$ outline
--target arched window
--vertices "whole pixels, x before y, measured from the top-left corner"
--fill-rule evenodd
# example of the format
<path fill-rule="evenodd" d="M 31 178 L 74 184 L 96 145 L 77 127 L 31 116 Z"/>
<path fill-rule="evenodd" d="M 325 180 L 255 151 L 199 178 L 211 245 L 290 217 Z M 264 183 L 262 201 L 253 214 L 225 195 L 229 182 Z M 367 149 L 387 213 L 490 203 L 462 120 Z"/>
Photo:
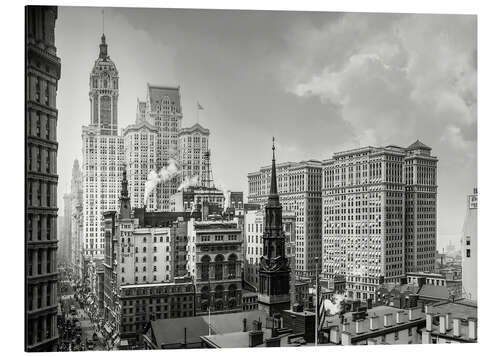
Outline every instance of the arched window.
<path fill-rule="evenodd" d="M 209 279 L 209 274 L 210 262 L 211 260 L 209 256 L 207 255 L 206 255 L 202 257 L 201 262 L 201 277 L 202 281 L 208 281 Z"/>
<path fill-rule="evenodd" d="M 161 101 L 161 110 L 163 111 L 167 111 L 169 106 L 170 106 L 170 101 L 168 95 L 167 97 L 163 97 Z"/>
<path fill-rule="evenodd" d="M 236 298 L 236 295 L 237 289 L 236 285 L 232 284 L 231 284 L 228 289 L 228 297 L 231 298 Z"/>
<path fill-rule="evenodd" d="M 223 269 L 224 259 L 223 255 L 220 255 L 220 254 L 216 256 L 215 261 L 215 279 L 218 280 L 222 280 L 223 278 Z"/>
<path fill-rule="evenodd" d="M 215 289 L 215 298 L 218 299 L 222 299 L 223 297 L 224 291 L 224 287 L 221 285 L 217 285 Z"/>
<path fill-rule="evenodd" d="M 228 259 L 228 278 L 232 279 L 236 277 L 236 265 L 237 257 L 235 254 L 231 254 Z"/>
<path fill-rule="evenodd" d="M 109 75 L 105 73 L 103 73 L 101 77 L 102 83 L 102 87 L 104 88 L 108 88 L 110 80 Z"/>

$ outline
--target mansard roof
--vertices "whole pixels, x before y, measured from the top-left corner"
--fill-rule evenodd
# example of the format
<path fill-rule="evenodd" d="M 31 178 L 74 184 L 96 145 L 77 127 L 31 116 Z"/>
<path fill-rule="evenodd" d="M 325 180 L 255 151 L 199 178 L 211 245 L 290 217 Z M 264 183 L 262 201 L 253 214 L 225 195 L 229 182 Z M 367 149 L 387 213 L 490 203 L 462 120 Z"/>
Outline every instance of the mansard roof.
<path fill-rule="evenodd" d="M 148 97 L 151 107 L 154 108 L 156 104 L 161 104 L 162 99 L 168 97 L 170 101 L 174 103 L 176 109 L 179 113 L 181 111 L 180 100 L 180 86 L 175 87 L 169 86 L 162 86 L 152 85 L 148 83 L 147 88 Z"/>
<path fill-rule="evenodd" d="M 416 141 L 407 148 L 410 150 L 417 150 L 419 149 L 430 150 L 432 149 L 428 146 L 424 144 L 418 140 Z"/>

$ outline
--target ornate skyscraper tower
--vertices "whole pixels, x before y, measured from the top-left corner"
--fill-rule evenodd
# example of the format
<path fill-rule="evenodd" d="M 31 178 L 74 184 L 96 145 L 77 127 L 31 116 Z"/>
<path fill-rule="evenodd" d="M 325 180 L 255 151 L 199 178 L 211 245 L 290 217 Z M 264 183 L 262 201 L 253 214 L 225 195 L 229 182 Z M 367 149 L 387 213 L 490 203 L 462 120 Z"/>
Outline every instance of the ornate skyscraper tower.
<path fill-rule="evenodd" d="M 273 153 L 270 192 L 268 198 L 268 202 L 265 207 L 265 228 L 263 234 L 263 255 L 260 260 L 259 277 L 259 289 L 258 298 L 260 310 L 264 310 L 271 316 L 282 311 L 290 308 L 289 278 L 290 270 L 285 250 L 285 234 L 283 230 L 282 217 L 282 207 L 279 201 L 277 186 L 274 138 L 273 139 Z"/>
<path fill-rule="evenodd" d="M 118 90 L 118 72 L 114 63 L 108 55 L 106 37 L 102 33 L 101 40 L 99 47 L 99 56 L 96 60 L 90 76 L 90 88 L 89 95 L 91 111 L 91 125 L 96 126 L 100 129 L 100 133 L 104 135 L 117 135 L 117 104 L 119 91 Z"/>
<path fill-rule="evenodd" d="M 118 134 L 117 104 L 118 98 L 118 72 L 114 63 L 108 55 L 108 47 L 104 33 L 99 46 L 99 54 L 93 65 L 89 78 L 90 120 L 90 125 L 82 127 L 82 133 L 83 203 L 83 222 L 84 256 L 104 256 L 104 229 L 102 223 L 102 213 L 109 210 L 119 210 L 120 188 L 124 155 L 123 137 Z"/>

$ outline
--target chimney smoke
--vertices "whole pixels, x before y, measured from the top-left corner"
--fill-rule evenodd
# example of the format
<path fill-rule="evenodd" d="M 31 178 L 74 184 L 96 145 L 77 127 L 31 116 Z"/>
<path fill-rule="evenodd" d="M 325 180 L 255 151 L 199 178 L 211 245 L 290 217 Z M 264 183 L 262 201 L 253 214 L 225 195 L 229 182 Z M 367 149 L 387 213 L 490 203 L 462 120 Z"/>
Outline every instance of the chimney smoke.
<path fill-rule="evenodd" d="M 180 191 L 191 186 L 195 186 L 199 184 L 199 180 L 197 175 L 190 177 L 186 177 L 182 182 L 177 189 L 177 191 Z"/>
<path fill-rule="evenodd" d="M 167 181 L 172 179 L 180 174 L 180 167 L 176 160 L 170 159 L 167 167 L 163 167 L 159 172 L 152 170 L 148 175 L 145 185 L 144 201 L 144 205 L 147 205 L 147 200 L 149 196 L 159 183 Z"/>

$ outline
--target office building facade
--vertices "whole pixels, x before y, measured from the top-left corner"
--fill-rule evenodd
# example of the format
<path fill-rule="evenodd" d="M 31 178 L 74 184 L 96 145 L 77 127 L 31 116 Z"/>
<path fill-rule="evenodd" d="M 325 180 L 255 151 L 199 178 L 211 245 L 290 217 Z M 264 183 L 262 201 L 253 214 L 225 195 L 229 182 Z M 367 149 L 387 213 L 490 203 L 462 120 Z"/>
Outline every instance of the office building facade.
<path fill-rule="evenodd" d="M 124 149 L 125 163 L 129 185 L 129 190 L 132 207 L 137 208 L 145 206 L 148 210 L 156 210 L 157 206 L 157 199 L 156 190 L 154 190 L 145 198 L 145 185 L 151 172 L 156 172 L 157 158 L 157 149 L 158 131 L 156 127 L 144 121 L 126 127 L 123 132 Z"/>
<path fill-rule="evenodd" d="M 25 66 L 26 76 L 25 149 L 26 154 L 25 167 L 26 176 L 25 253 L 25 351 L 55 351 L 58 339 L 57 322 L 57 284 L 58 280 L 57 265 L 57 217 L 58 213 L 57 200 L 57 153 L 58 149 L 57 136 L 57 127 L 58 113 L 56 103 L 58 81 L 60 77 L 61 63 L 55 47 L 55 25 L 59 10 L 54 6 L 25 6 L 26 25 L 25 40 Z"/>
<path fill-rule="evenodd" d="M 319 261 L 319 271 L 321 271 L 322 251 L 321 226 L 322 222 L 321 215 L 322 200 L 321 189 L 321 179 L 322 173 L 321 162 L 313 160 L 296 163 L 287 162 L 276 165 L 277 188 L 281 203 L 285 211 L 293 212 L 296 217 L 296 255 L 295 259 L 296 277 L 301 278 L 313 278 L 316 273 L 316 256 Z M 271 179 L 271 166 L 263 167 L 258 171 L 248 174 L 249 190 L 248 203 L 257 203 L 264 207 L 270 189 Z"/>
<path fill-rule="evenodd" d="M 209 143 L 208 144 L 210 131 L 199 124 L 196 124 L 187 128 L 182 128 L 179 132 L 179 160 L 182 170 L 181 179 L 183 180 L 196 178 L 199 185 L 204 186 L 208 186 L 208 165 L 206 155 L 208 153 Z"/>
<path fill-rule="evenodd" d="M 466 211 L 466 215 L 463 228 L 462 239 L 462 285 L 464 298 L 477 301 L 477 251 L 478 247 L 477 224 L 477 189 L 474 188 L 473 193 L 467 197 Z"/>

